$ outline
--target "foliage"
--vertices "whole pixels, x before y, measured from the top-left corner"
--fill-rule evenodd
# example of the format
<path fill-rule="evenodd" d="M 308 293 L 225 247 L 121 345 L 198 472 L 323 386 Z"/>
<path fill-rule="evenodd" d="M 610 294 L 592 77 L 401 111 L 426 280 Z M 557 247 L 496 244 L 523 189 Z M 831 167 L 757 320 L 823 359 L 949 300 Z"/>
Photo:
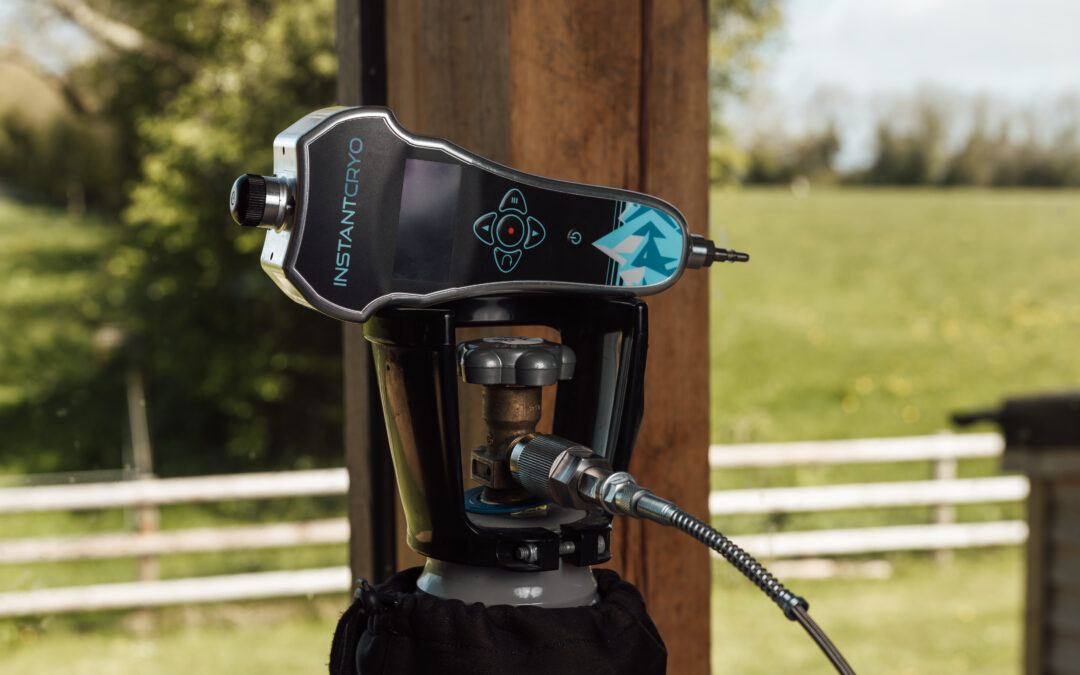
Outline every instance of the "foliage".
<path fill-rule="evenodd" d="M 722 105 L 724 97 L 733 94 L 745 94 L 753 75 L 761 66 L 759 49 L 780 26 L 782 16 L 780 0 L 709 0 L 710 39 L 709 46 L 709 69 L 711 90 L 714 105 Z"/>
<path fill-rule="evenodd" d="M 867 167 L 843 172 L 833 164 L 841 142 L 834 124 L 790 138 L 779 130 L 760 137 L 747 148 L 748 158 L 736 177 L 751 184 L 783 184 L 802 176 L 815 183 L 843 182 L 868 185 L 1018 187 L 1080 187 L 1080 126 L 1060 110 L 1040 111 L 1034 108 L 1011 112 L 995 109 L 985 100 L 965 101 L 934 96 L 924 92 L 914 97 L 902 99 L 880 113 L 875 128 L 875 148 Z M 1071 108 L 1073 117 L 1078 107 L 1075 101 L 1063 100 L 1058 107 Z"/>
<path fill-rule="evenodd" d="M 48 203 L 67 205 L 69 211 L 77 213 L 89 208 L 98 210 L 115 209 L 122 204 L 123 197 L 118 187 L 121 177 L 116 155 L 116 136 L 111 126 L 100 120 L 83 120 L 69 114 L 58 115 L 48 120 L 31 120 L 18 113 L 0 115 L 0 181 L 20 192 L 23 197 Z"/>
<path fill-rule="evenodd" d="M 1002 120 L 994 130 L 983 117 L 977 114 L 965 141 L 959 147 L 951 148 L 946 142 L 946 132 L 950 122 L 948 110 L 923 104 L 913 129 L 905 132 L 884 121 L 878 124 L 876 153 L 873 163 L 865 172 L 851 176 L 854 180 L 875 184 L 908 185 L 972 185 L 990 187 L 1080 187 L 1080 129 L 1073 127 L 1060 128 L 1049 138 L 1042 138 L 1030 125 L 1034 115 Z M 1044 128 L 1054 128 L 1048 120 Z"/>
<path fill-rule="evenodd" d="M 100 262 L 108 277 L 92 281 L 108 291 L 113 322 L 141 348 L 139 367 L 147 375 L 151 424 L 158 473 L 206 472 L 341 461 L 340 325 L 291 303 L 262 272 L 257 261 L 262 232 L 242 231 L 229 218 L 225 198 L 235 176 L 247 172 L 271 172 L 273 136 L 310 110 L 333 104 L 335 92 L 334 7 L 332 0 L 292 3 L 281 0 L 184 0 L 168 3 L 146 3 L 135 0 L 90 1 L 95 10 L 137 31 L 153 49 L 125 50 L 105 48 L 69 74 L 68 85 L 79 91 L 87 111 L 10 142 L 11 131 L 22 129 L 16 121 L 6 125 L 11 153 L 50 148 L 73 135 L 85 143 L 73 160 L 62 152 L 40 152 L 47 160 L 30 186 L 47 184 L 47 174 L 85 176 L 87 204 L 109 214 L 113 232 Z M 67 389 L 81 382 L 86 414 L 122 428 L 122 389 L 100 377 L 119 368 L 109 360 L 87 358 L 74 370 L 34 395 L 64 399 Z M 101 443 L 79 457 L 31 456 L 25 460 L 39 471 L 62 463 L 66 469 L 116 466 L 115 454 Z M 25 416 L 44 407 L 5 407 L 0 400 L 0 423 L 26 429 Z M 96 319 L 67 327 L 86 345 Z M 62 204 L 68 201 L 60 180 L 54 189 L 40 194 Z M 100 142 L 81 136 L 88 129 L 100 129 Z M 82 160 L 97 154 L 104 160 L 99 168 Z M 27 252 L 46 260 L 47 250 Z"/>
<path fill-rule="evenodd" d="M 4 431 L 0 454 L 9 468 L 57 469 L 64 460 L 87 460 L 88 455 L 109 458 L 115 467 L 120 460 L 123 388 L 115 364 L 95 340 L 99 327 L 117 314 L 118 300 L 106 263 L 117 238 L 117 228 L 97 219 L 66 217 L 49 208 L 23 206 L 8 200 L 0 201 L 0 311 L 0 406 L 7 414 L 0 418 Z M 34 452 L 41 447 L 51 448 L 50 452 Z"/>
<path fill-rule="evenodd" d="M 798 178 L 803 177 L 815 183 L 829 183 L 834 181 L 833 163 L 840 146 L 836 126 L 830 125 L 820 133 L 810 133 L 793 141 L 779 138 L 775 136 L 757 139 L 748 150 L 749 160 L 743 174 L 744 182 L 769 184 L 790 183 Z"/>
<path fill-rule="evenodd" d="M 907 134 L 897 133 L 888 123 L 880 122 L 877 128 L 877 149 L 873 162 L 863 177 L 863 181 L 874 184 L 905 185 L 922 185 L 938 182 L 939 155 L 942 151 L 944 125 L 941 112 L 929 107 L 924 107 L 918 113 L 916 127 Z"/>
<path fill-rule="evenodd" d="M 782 16 L 780 0 L 709 0 L 708 12 L 710 28 L 709 51 L 709 68 L 711 122 L 710 139 L 710 180 L 715 183 L 731 183 L 744 169 L 746 163 L 743 150 L 736 144 L 729 131 L 720 121 L 725 107 L 732 97 L 739 97 L 746 94 L 752 77 L 761 68 L 760 51 L 780 26 Z"/>
<path fill-rule="evenodd" d="M 208 460 L 220 461 L 222 451 L 242 464 L 258 456 L 278 464 L 320 453 L 339 461 L 340 408 L 339 325 L 310 311 L 298 308 L 274 287 L 256 263 L 263 232 L 242 230 L 229 221 L 225 197 L 233 179 L 242 172 L 271 173 L 271 141 L 278 132 L 309 111 L 333 103 L 336 69 L 333 47 L 333 6 L 331 2 L 265 4 L 218 0 L 213 21 L 181 16 L 173 20 L 191 27 L 186 39 L 202 46 L 197 71 L 160 112 L 139 120 L 139 135 L 146 148 L 141 175 L 123 217 L 131 232 L 131 244 L 118 250 L 112 261 L 126 268 L 135 331 L 147 336 L 155 386 L 154 417 L 159 438 L 185 438 L 188 448 L 176 443 L 174 461 L 182 461 L 196 441 Z"/>

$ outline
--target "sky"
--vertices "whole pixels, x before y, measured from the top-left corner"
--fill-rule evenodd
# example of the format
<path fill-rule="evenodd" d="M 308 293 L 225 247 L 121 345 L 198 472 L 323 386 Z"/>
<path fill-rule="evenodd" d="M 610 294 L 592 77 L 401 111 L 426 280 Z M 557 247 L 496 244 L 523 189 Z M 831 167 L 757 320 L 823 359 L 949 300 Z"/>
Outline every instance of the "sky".
<path fill-rule="evenodd" d="M 784 26 L 762 52 L 764 65 L 749 106 L 735 106 L 728 120 L 738 133 L 778 122 L 793 131 L 820 123 L 822 115 L 840 117 L 841 127 L 847 129 L 841 163 L 856 164 L 871 151 L 866 147 L 872 137 L 872 113 L 920 90 L 931 90 L 967 101 L 981 95 L 1015 108 L 1035 105 L 1052 106 L 1067 94 L 1080 94 L 1080 0 L 785 0 Z"/>
<path fill-rule="evenodd" d="M 57 15 L 49 8 L 34 5 L 36 0 L 0 0 L 0 49 L 13 48 L 31 55 L 38 64 L 53 72 L 61 72 L 69 65 L 91 54 L 94 46 L 92 40 L 85 35 L 83 31 L 69 22 L 55 20 Z"/>

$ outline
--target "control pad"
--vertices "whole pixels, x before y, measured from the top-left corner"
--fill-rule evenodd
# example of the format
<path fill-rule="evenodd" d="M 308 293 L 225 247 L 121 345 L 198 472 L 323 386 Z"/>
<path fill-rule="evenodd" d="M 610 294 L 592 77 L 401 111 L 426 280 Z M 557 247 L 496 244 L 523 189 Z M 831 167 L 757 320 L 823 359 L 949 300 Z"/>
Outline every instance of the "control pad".
<path fill-rule="evenodd" d="M 545 227 L 534 217 L 527 215 L 527 206 L 523 194 L 516 188 L 512 188 L 501 199 L 498 210 L 482 215 L 474 221 L 473 229 L 477 238 L 486 245 L 494 247 L 494 256 L 497 268 L 504 273 L 509 273 L 515 268 L 523 254 L 523 250 L 531 249 L 542 243 L 546 235 Z"/>

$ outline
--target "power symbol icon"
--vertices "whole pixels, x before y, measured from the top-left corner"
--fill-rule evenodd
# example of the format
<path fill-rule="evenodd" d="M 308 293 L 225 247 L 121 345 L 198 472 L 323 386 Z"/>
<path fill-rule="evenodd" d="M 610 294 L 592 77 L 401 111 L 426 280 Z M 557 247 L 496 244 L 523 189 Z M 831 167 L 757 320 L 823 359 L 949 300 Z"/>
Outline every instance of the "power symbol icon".
<path fill-rule="evenodd" d="M 567 239 L 571 245 L 576 245 L 580 244 L 582 240 L 582 236 L 580 232 L 576 230 L 572 230 L 567 234 Z"/>

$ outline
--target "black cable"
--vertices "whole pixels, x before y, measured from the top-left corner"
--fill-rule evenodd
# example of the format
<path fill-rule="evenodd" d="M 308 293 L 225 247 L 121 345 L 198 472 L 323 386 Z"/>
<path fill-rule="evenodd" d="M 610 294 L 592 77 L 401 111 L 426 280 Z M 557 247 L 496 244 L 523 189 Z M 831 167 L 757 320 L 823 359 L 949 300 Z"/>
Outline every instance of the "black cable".
<path fill-rule="evenodd" d="M 570 441 L 554 435 L 528 435 L 515 443 L 510 458 L 510 474 L 521 485 L 535 495 L 572 508 L 580 508 L 583 503 L 600 506 L 613 515 L 628 515 L 675 527 L 715 550 L 770 597 L 782 610 L 787 618 L 800 624 L 825 654 L 841 675 L 854 675 L 854 671 L 822 630 L 806 613 L 809 606 L 806 600 L 788 590 L 754 558 L 717 530 L 639 485 L 631 475 L 623 471 L 613 472 L 607 460 Z"/>
<path fill-rule="evenodd" d="M 820 627 L 813 620 L 802 607 L 798 607 L 793 611 L 797 621 L 816 642 L 839 673 L 849 674 L 855 673 L 842 655 Z"/>
<path fill-rule="evenodd" d="M 784 612 L 785 616 L 801 625 L 820 648 L 841 675 L 854 675 L 854 671 L 824 632 L 807 613 L 808 601 L 788 590 L 760 563 L 720 532 L 694 516 L 676 508 L 669 523 L 715 550 L 770 597 Z"/>

